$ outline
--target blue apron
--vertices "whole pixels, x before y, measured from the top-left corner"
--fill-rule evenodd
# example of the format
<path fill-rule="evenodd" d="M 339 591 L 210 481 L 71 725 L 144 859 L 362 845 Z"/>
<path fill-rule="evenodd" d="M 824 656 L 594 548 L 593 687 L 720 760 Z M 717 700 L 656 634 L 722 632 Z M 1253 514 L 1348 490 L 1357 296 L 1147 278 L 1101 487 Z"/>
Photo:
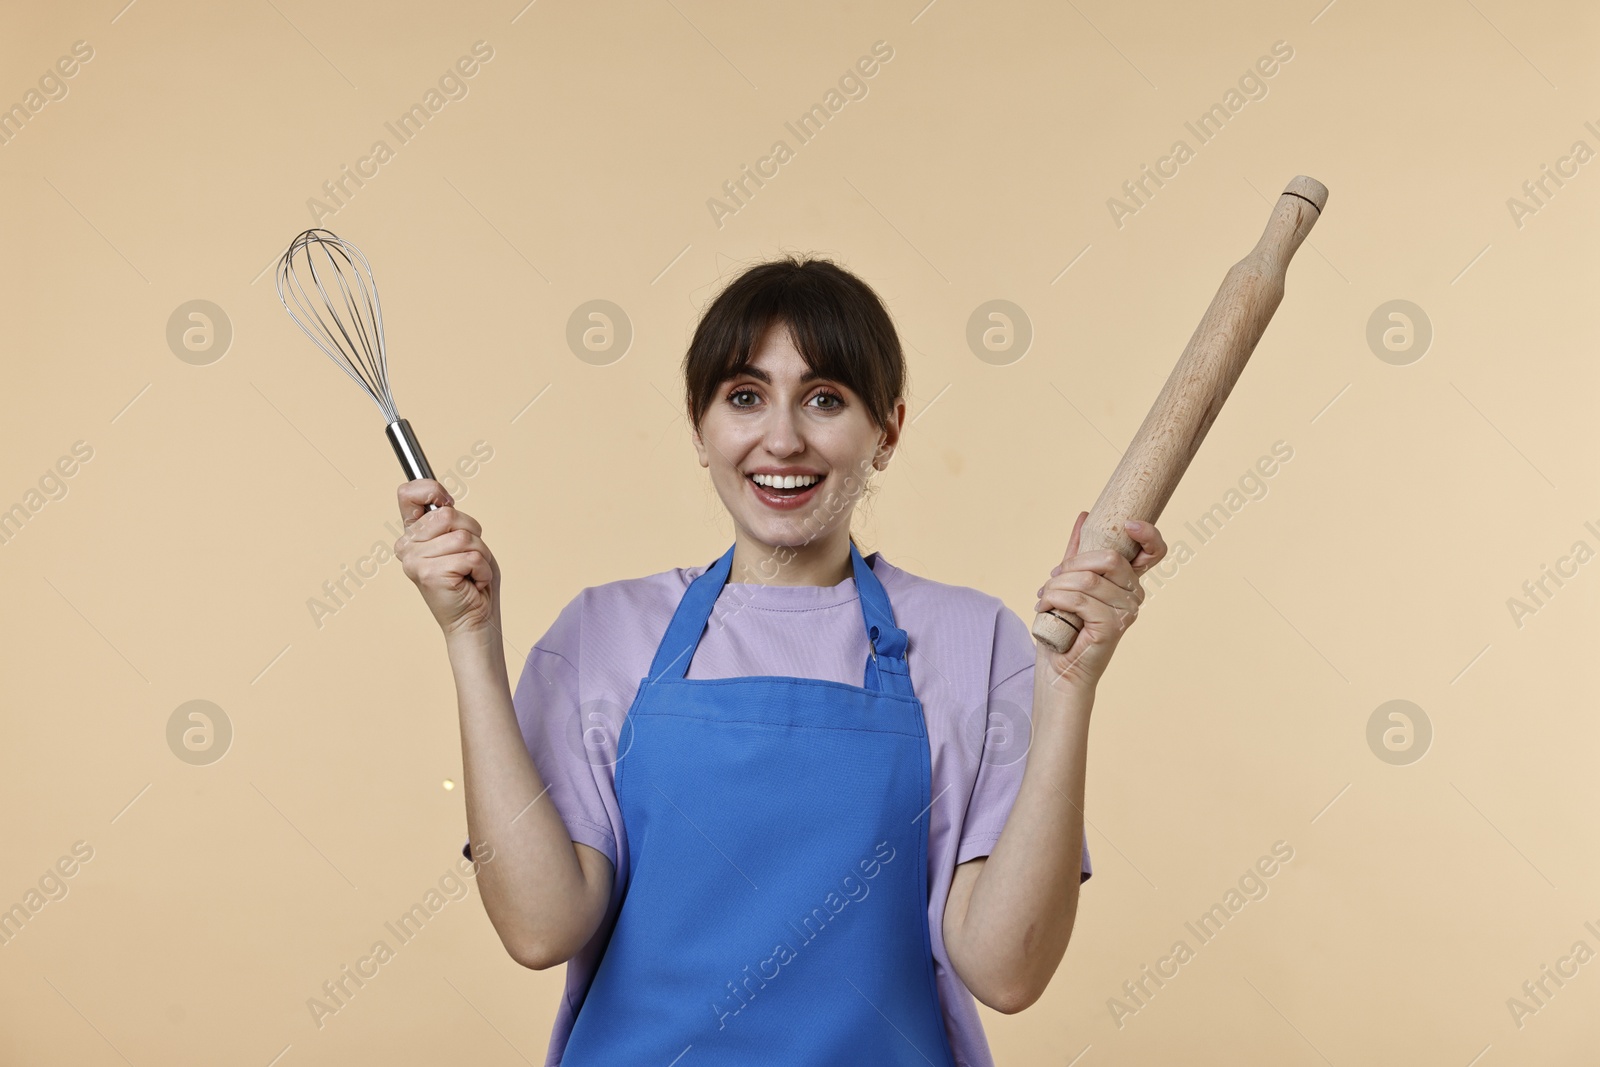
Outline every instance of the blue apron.
<path fill-rule="evenodd" d="M 870 645 L 862 687 L 818 679 L 766 676 L 687 680 L 687 669 L 732 567 L 731 548 L 686 589 L 629 711 L 633 739 L 616 766 L 615 787 L 626 841 L 622 896 L 613 930 L 564 1048 L 563 1067 L 777 1067 L 854 1064 L 954 1067 L 934 975 L 928 918 L 927 853 L 931 766 L 922 706 L 914 693 L 905 656 L 907 644 L 882 585 L 851 543 L 851 563 Z"/>

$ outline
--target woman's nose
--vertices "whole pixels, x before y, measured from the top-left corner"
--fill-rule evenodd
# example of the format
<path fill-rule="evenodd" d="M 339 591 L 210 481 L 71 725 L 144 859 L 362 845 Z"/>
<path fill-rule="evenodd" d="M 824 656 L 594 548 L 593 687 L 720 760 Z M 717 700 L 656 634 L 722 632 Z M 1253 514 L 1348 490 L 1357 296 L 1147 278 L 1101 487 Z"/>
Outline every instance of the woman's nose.
<path fill-rule="evenodd" d="M 782 455 L 798 451 L 802 443 L 793 415 L 783 409 L 774 409 L 769 417 L 763 437 L 764 443 L 768 450 L 775 454 Z"/>

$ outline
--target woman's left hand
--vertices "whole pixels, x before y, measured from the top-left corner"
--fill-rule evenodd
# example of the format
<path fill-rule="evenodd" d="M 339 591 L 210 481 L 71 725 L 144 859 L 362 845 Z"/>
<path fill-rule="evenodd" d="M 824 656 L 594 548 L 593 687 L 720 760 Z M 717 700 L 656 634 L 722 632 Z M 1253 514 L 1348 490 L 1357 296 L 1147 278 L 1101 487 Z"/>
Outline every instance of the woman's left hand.
<path fill-rule="evenodd" d="M 1065 654 L 1055 652 L 1042 642 L 1037 645 L 1041 661 L 1052 669 L 1052 684 L 1095 688 L 1121 638 L 1136 617 L 1145 594 L 1138 578 L 1167 555 L 1167 546 L 1159 531 L 1151 523 L 1129 522 L 1126 527 L 1129 537 L 1141 547 L 1131 562 L 1112 548 L 1078 552 L 1081 529 L 1089 513 L 1085 511 L 1078 515 L 1064 559 L 1040 589 L 1035 612 L 1054 610 L 1070 613 L 1083 620 L 1083 628 Z"/>

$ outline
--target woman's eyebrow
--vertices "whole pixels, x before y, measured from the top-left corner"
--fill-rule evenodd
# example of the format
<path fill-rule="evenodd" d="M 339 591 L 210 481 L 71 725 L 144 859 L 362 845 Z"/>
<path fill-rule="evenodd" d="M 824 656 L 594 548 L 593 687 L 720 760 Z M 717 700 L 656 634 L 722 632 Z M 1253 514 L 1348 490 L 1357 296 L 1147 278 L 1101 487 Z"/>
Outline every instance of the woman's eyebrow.
<path fill-rule="evenodd" d="M 766 384 L 771 384 L 771 377 L 763 370 L 754 366 L 748 366 L 737 370 L 729 377 L 750 376 Z M 812 369 L 808 369 L 798 380 L 803 383 L 825 377 Z"/>

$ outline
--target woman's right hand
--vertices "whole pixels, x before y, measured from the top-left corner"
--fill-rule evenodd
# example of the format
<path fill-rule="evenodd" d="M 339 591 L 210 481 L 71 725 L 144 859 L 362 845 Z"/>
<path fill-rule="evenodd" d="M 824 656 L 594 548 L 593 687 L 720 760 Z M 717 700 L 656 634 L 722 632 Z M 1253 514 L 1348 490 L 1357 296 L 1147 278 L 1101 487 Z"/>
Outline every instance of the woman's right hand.
<path fill-rule="evenodd" d="M 406 575 L 415 583 L 446 637 L 498 627 L 500 570 L 491 552 L 481 538 L 481 525 L 469 515 L 456 509 L 449 493 L 434 479 L 420 479 L 400 484 L 397 494 L 405 531 L 393 547 Z M 426 510 L 429 503 L 436 505 L 436 510 Z"/>

